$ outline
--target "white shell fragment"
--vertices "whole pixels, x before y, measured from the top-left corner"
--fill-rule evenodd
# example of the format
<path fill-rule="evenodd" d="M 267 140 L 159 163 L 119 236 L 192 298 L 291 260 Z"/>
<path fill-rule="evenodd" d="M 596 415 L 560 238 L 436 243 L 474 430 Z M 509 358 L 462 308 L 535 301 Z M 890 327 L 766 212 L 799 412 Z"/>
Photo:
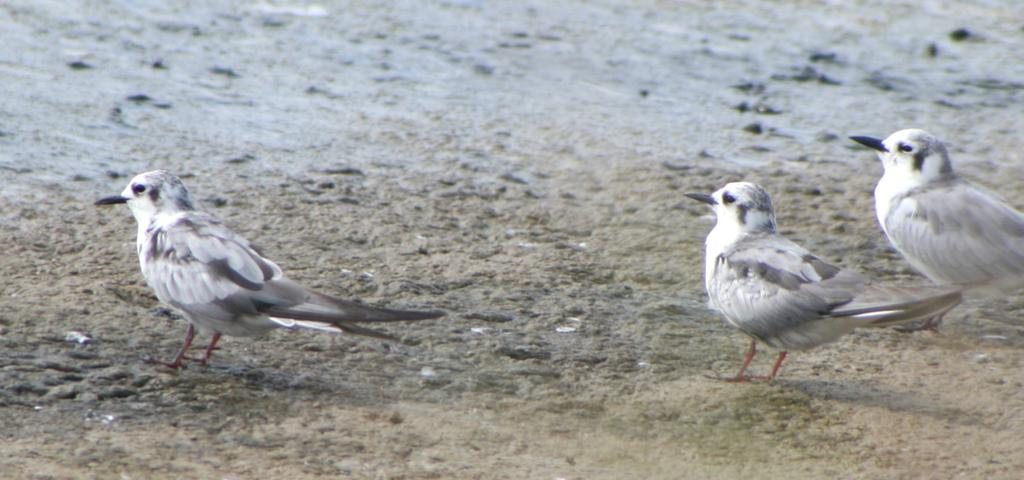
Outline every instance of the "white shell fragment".
<path fill-rule="evenodd" d="M 420 376 L 426 379 L 432 379 L 437 378 L 438 374 L 434 368 L 429 366 L 421 367 L 420 373 L 419 371 Z"/>
<path fill-rule="evenodd" d="M 88 344 L 92 342 L 92 338 L 87 334 L 82 332 L 76 331 L 70 331 L 65 334 L 64 341 L 71 343 Z"/>

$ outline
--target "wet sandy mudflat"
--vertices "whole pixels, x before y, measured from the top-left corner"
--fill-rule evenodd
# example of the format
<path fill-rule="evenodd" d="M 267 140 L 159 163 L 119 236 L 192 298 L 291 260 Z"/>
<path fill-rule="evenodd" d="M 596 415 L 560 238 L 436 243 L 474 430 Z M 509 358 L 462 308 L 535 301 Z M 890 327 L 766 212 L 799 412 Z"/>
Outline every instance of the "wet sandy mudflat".
<path fill-rule="evenodd" d="M 0 7 L 0 247 L 0 470 L 4 478 L 787 478 L 1018 478 L 1024 466 L 1024 297 L 976 299 L 952 312 L 939 332 L 862 331 L 811 352 L 795 352 L 772 384 L 733 385 L 707 378 L 736 372 L 747 340 L 707 308 L 702 283 L 703 238 L 712 225 L 707 210 L 681 196 L 743 178 L 764 184 L 774 196 L 782 231 L 828 260 L 896 284 L 923 282 L 888 246 L 873 218 L 871 191 L 881 169 L 873 155 L 844 138 L 919 126 L 946 138 L 959 171 L 1023 207 L 1023 33 L 1017 2 L 736 2 L 365 2 L 208 2 L 209 6 L 45 1 L 9 1 Z M 386 327 L 401 343 L 292 331 L 223 341 L 210 366 L 174 371 L 142 362 L 146 356 L 170 357 L 180 344 L 185 322 L 159 305 L 140 275 L 134 252 L 135 223 L 125 208 L 95 208 L 91 201 L 120 191 L 135 172 L 165 168 L 183 176 L 197 200 L 274 258 L 292 278 L 327 293 L 395 307 L 445 309 L 444 320 Z M 752 368 L 765 372 L 772 356 L 767 352 Z"/>

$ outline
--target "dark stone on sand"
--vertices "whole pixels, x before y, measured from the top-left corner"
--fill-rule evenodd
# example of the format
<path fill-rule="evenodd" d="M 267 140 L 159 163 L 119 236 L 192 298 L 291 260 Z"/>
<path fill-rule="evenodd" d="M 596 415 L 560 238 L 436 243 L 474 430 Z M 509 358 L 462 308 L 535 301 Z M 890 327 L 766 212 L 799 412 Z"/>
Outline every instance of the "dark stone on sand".
<path fill-rule="evenodd" d="M 99 393 L 99 399 L 114 399 L 125 398 L 133 396 L 138 395 L 138 392 L 132 389 L 119 387 L 120 388 L 113 388 L 103 391 Z"/>
<path fill-rule="evenodd" d="M 241 76 L 235 72 L 232 68 L 222 67 L 216 66 L 218 67 L 213 67 L 209 69 L 210 73 L 221 75 L 225 76 L 229 78 L 238 78 Z"/>
<path fill-rule="evenodd" d="M 828 63 L 832 64 L 836 63 L 837 59 L 837 55 L 833 52 L 814 52 L 809 56 L 809 60 L 813 63 Z"/>
<path fill-rule="evenodd" d="M 515 360 L 529 360 L 531 359 L 546 360 L 551 358 L 551 352 L 545 350 L 541 350 L 535 347 L 520 345 L 513 347 L 505 346 L 498 349 L 499 353 Z"/>
<path fill-rule="evenodd" d="M 743 92 L 754 94 L 759 94 L 763 93 L 767 89 L 763 83 L 751 82 L 745 82 L 745 83 L 734 85 L 730 87 Z"/>
<path fill-rule="evenodd" d="M 974 36 L 972 32 L 966 28 L 959 28 L 949 33 L 949 37 L 954 41 L 961 41 L 965 40 Z"/>
<path fill-rule="evenodd" d="M 204 203 L 213 207 L 218 208 L 226 206 L 230 202 L 226 199 L 218 196 L 219 197 L 208 197 L 204 199 Z"/>
<path fill-rule="evenodd" d="M 504 323 L 513 321 L 515 317 L 510 314 L 495 312 L 471 312 L 464 315 L 464 318 L 468 319 L 479 320 L 496 323 Z"/>
<path fill-rule="evenodd" d="M 761 102 L 753 104 L 746 102 L 742 102 L 735 107 L 737 111 L 744 113 L 751 112 L 758 114 L 773 115 L 781 114 L 782 111 Z"/>
<path fill-rule="evenodd" d="M 245 154 L 238 157 L 235 157 L 227 160 L 226 163 L 234 164 L 238 164 L 245 163 L 255 160 L 255 156 L 251 154 Z"/>
<path fill-rule="evenodd" d="M 365 176 L 364 172 L 358 168 L 348 167 L 342 167 L 338 168 L 330 168 L 323 170 L 323 173 L 334 175 L 350 175 Z"/>
<path fill-rule="evenodd" d="M 763 126 L 759 122 L 754 122 L 743 127 L 743 131 L 753 134 L 758 135 L 764 132 Z"/>

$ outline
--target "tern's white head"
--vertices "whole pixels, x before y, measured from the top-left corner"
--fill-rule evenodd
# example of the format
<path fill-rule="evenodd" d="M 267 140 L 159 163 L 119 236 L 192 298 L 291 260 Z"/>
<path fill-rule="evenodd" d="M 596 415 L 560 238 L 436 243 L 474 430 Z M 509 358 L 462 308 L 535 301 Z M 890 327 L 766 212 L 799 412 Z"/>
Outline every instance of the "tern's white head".
<path fill-rule="evenodd" d="M 775 232 L 776 228 L 775 218 L 770 197 L 763 187 L 749 182 L 734 182 L 726 185 L 710 195 L 694 193 L 684 194 L 690 198 L 711 205 L 717 218 L 716 229 L 726 229 L 738 233 Z"/>
<path fill-rule="evenodd" d="M 946 148 L 940 140 L 926 131 L 915 129 L 905 129 L 894 133 L 884 140 L 861 136 L 849 137 L 853 140 L 875 150 L 884 167 L 884 175 L 901 179 L 903 183 L 919 185 L 953 176 L 953 170 Z"/>
<path fill-rule="evenodd" d="M 124 203 L 128 205 L 140 226 L 146 226 L 156 214 L 171 214 L 183 211 L 194 210 L 187 188 L 178 177 L 166 171 L 157 170 L 140 174 L 134 177 L 120 195 L 102 198 L 95 203 L 99 205 L 104 205 Z"/>

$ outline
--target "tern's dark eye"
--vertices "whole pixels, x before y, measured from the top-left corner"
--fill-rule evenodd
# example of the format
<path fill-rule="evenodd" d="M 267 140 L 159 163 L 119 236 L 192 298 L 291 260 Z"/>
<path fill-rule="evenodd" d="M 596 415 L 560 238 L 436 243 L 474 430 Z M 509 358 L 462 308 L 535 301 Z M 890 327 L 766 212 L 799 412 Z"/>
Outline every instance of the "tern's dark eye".
<path fill-rule="evenodd" d="M 898 150 L 904 152 L 911 152 L 914 150 L 913 146 L 906 143 L 900 143 L 898 146 Z"/>
<path fill-rule="evenodd" d="M 137 195 L 141 194 L 146 191 L 146 186 L 142 184 L 133 184 L 131 188 L 133 192 Z"/>
<path fill-rule="evenodd" d="M 727 192 L 724 192 L 722 196 L 722 200 L 723 204 L 730 204 L 736 201 L 736 198 L 731 194 Z"/>

